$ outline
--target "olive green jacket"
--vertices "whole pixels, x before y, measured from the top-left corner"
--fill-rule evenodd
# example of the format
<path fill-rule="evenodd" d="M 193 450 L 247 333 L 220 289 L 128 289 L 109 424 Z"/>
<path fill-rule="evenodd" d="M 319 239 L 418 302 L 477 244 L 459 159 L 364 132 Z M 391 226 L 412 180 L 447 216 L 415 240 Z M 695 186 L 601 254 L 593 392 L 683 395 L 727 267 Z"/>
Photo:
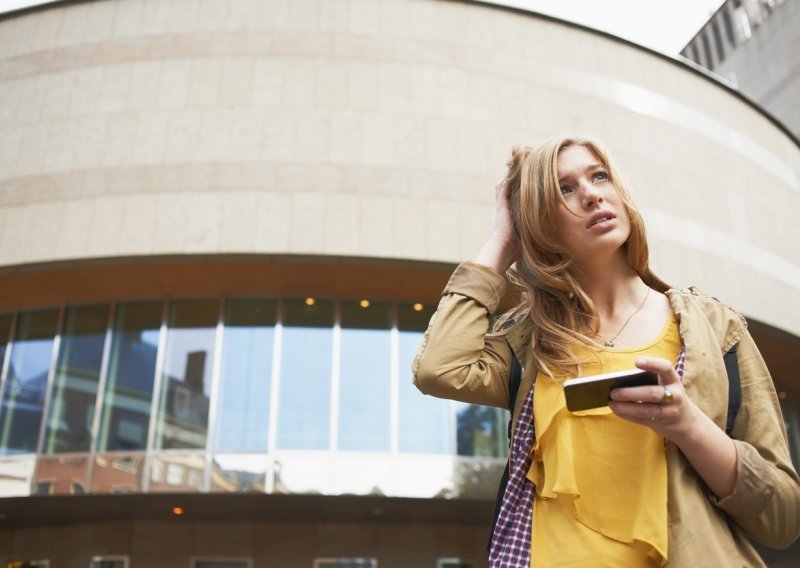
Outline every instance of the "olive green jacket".
<path fill-rule="evenodd" d="M 722 356 L 736 343 L 741 381 L 742 402 L 732 432 L 738 455 L 737 480 L 733 494 L 717 500 L 674 443 L 666 442 L 668 477 L 669 566 L 681 567 L 708 566 L 764 566 L 763 562 L 745 537 L 745 532 L 768 547 L 786 548 L 800 535 L 800 481 L 789 456 L 783 420 L 771 377 L 747 329 L 745 319 L 732 309 L 695 289 L 667 291 L 686 348 L 683 383 L 686 393 L 694 403 L 724 430 L 727 415 L 728 379 Z M 523 366 L 521 385 L 511 417 L 514 424 L 538 371 L 530 353 L 531 321 L 524 320 L 498 333 L 487 333 L 490 316 L 495 312 L 506 289 L 506 280 L 487 267 L 469 261 L 459 266 L 451 276 L 413 363 L 414 383 L 422 392 L 439 397 L 509 409 L 508 383 L 512 350 Z"/>

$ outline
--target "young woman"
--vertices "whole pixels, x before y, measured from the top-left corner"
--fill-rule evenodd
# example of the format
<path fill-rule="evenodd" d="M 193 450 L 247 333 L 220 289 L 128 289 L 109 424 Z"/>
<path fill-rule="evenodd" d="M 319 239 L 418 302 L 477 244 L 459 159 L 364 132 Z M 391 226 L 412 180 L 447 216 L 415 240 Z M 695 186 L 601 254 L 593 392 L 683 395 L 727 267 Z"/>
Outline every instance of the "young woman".
<path fill-rule="evenodd" d="M 789 547 L 800 533 L 800 482 L 789 457 L 782 417 L 771 379 L 739 313 L 696 290 L 671 289 L 650 271 L 644 224 L 606 151 L 594 141 L 564 137 L 537 148 L 514 149 L 506 179 L 496 187 L 496 217 L 493 232 L 474 261 L 461 264 L 451 276 L 414 362 L 415 383 L 425 394 L 511 409 L 513 426 L 508 479 L 491 541 L 489 565 L 498 567 L 601 566 L 764 566 L 745 534 L 770 547 Z M 608 406 L 580 412 L 567 411 L 562 384 L 565 379 L 636 367 L 657 373 L 659 385 L 614 389 Z M 734 347 L 738 362 L 742 399 L 730 438 L 724 430 L 728 411 L 728 375 L 722 356 Z M 505 276 L 523 289 L 520 302 L 487 333 L 490 320 L 507 288 Z M 514 358 L 523 365 L 518 396 L 508 387 Z"/>

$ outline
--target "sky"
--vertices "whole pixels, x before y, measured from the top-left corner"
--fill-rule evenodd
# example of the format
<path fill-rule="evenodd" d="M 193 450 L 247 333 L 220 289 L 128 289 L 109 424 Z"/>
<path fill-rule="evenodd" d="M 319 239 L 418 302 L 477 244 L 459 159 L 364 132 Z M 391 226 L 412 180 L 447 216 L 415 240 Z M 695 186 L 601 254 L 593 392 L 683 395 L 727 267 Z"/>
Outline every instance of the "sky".
<path fill-rule="evenodd" d="M 669 55 L 676 55 L 725 0 L 487 0 L 499 4 L 503 4 L 546 14 L 602 30 Z M 37 4 L 44 4 L 54 0 L 0 0 L 0 13 Z"/>
<path fill-rule="evenodd" d="M 669 55 L 677 55 L 716 10 L 723 4 L 724 0 L 494 0 L 493 3 L 507 5 L 534 11 L 574 22 L 607 32 Z"/>

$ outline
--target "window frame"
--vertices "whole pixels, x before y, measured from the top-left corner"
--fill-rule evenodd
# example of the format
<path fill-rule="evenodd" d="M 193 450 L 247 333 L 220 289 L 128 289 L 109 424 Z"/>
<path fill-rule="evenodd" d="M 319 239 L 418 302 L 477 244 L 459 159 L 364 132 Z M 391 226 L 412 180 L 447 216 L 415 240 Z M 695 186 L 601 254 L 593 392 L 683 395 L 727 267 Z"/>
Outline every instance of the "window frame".
<path fill-rule="evenodd" d="M 228 556 L 194 556 L 189 558 L 189 568 L 197 568 L 198 562 L 242 562 L 245 564 L 244 568 L 253 568 L 253 561 L 252 557 Z"/>
<path fill-rule="evenodd" d="M 378 568 L 378 559 L 374 557 L 316 557 L 313 561 L 313 568 L 328 568 L 320 565 L 325 562 L 364 562 L 363 568 Z"/>
<path fill-rule="evenodd" d="M 120 561 L 123 562 L 123 568 L 129 568 L 130 564 L 130 557 L 126 555 L 96 555 L 91 558 L 90 563 L 90 568 L 95 568 L 94 562 L 103 562 L 107 561 L 118 562 Z"/>

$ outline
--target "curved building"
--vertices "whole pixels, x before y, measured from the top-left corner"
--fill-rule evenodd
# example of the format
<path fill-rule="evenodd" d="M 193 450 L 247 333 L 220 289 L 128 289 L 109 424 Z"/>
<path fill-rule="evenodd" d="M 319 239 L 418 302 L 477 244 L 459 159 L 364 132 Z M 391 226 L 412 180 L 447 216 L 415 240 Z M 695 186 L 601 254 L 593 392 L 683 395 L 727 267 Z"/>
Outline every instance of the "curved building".
<path fill-rule="evenodd" d="M 0 562 L 58 566 L 303 566 L 458 567 L 483 565 L 496 484 L 505 462 L 506 415 L 502 411 L 423 397 L 411 386 L 410 362 L 453 265 L 476 254 L 492 223 L 493 191 L 512 143 L 534 143 L 565 132 L 587 133 L 604 141 L 623 165 L 647 220 L 656 271 L 677 286 L 700 285 L 744 313 L 774 375 L 795 457 L 799 454 L 800 236 L 800 144 L 780 123 L 697 67 L 602 33 L 538 15 L 465 0 L 97 0 L 52 2 L 0 16 Z"/>

